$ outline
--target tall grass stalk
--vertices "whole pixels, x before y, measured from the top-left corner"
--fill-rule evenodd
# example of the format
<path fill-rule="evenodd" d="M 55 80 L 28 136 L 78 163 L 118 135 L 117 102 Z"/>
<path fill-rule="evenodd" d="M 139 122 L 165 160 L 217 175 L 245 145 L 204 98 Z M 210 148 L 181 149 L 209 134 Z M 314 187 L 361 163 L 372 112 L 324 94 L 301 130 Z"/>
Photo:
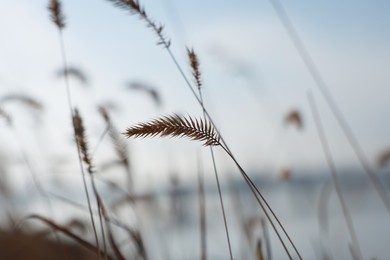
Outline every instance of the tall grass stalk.
<path fill-rule="evenodd" d="M 352 254 L 359 260 L 363 260 L 363 258 L 358 240 L 352 219 L 343 195 L 341 185 L 338 176 L 336 168 L 324 130 L 322 124 L 320 116 L 313 96 L 310 92 L 307 94 L 314 120 L 316 124 L 317 130 L 326 159 L 328 165 L 331 173 L 333 183 L 341 206 L 344 218 L 346 222 L 349 233 L 352 240 L 352 244 L 351 249 L 354 253 Z"/>
<path fill-rule="evenodd" d="M 390 199 L 388 194 L 375 172 L 370 166 L 369 162 L 359 142 L 334 98 L 328 86 L 303 42 L 292 23 L 281 3 L 277 0 L 269 0 L 286 30 L 294 45 L 315 83 L 321 94 L 330 108 L 348 141 L 359 161 L 362 167 L 368 176 L 386 207 L 389 214 L 390 212 Z"/>
<path fill-rule="evenodd" d="M 71 96 L 71 92 L 68 74 L 68 68 L 66 51 L 63 34 L 63 29 L 65 26 L 64 16 L 61 7 L 61 3 L 57 0 L 51 0 L 49 4 L 48 8 L 50 12 L 52 21 L 56 26 L 58 30 L 59 37 L 59 41 L 62 63 L 65 72 L 64 77 L 66 93 L 67 100 L 70 113 L 73 122 L 74 115 L 73 110 L 73 106 Z M 86 195 L 90 216 L 93 229 L 99 257 L 100 259 L 99 241 L 94 220 L 92 210 L 88 189 L 87 187 L 86 180 L 81 157 L 81 152 L 78 144 L 76 143 L 78 157 L 80 169 L 83 181 L 84 188 Z M 76 129 L 72 127 L 75 140 L 77 140 Z"/>
<path fill-rule="evenodd" d="M 207 232 L 206 225 L 206 200 L 204 186 L 204 176 L 202 166 L 202 162 L 199 153 L 198 154 L 198 197 L 200 226 L 200 235 L 201 251 L 201 255 L 200 259 L 202 260 L 206 260 L 207 258 L 207 235 L 206 230 Z"/>
<path fill-rule="evenodd" d="M 206 121 L 207 118 L 205 113 L 205 109 L 202 92 L 202 83 L 200 74 L 199 61 L 197 56 L 193 49 L 191 50 L 187 48 L 187 52 L 191 67 L 194 80 L 197 87 L 203 113 L 203 119 Z M 233 260 L 233 256 L 230 239 L 229 232 L 224 204 L 223 198 L 221 190 L 219 178 L 213 148 L 214 147 L 210 146 L 210 152 L 212 160 L 214 173 L 216 181 L 218 192 L 223 218 L 225 230 L 228 246 L 229 251 L 230 259 Z"/>
<path fill-rule="evenodd" d="M 222 138 L 213 126 L 211 122 L 200 119 L 186 118 L 176 115 L 171 116 L 167 116 L 153 120 L 149 122 L 140 123 L 127 129 L 123 134 L 130 138 L 131 137 L 139 137 L 141 138 L 159 136 L 184 137 L 203 142 L 205 146 L 220 146 L 229 156 L 234 162 L 239 169 L 241 174 L 256 200 L 266 215 L 286 252 L 290 259 L 292 258 L 281 236 L 267 210 L 269 211 L 282 229 L 285 234 L 286 232 L 273 211 L 265 200 L 263 196 L 255 185 L 228 149 L 222 142 Z M 288 235 L 285 236 L 289 239 L 296 250 L 295 246 Z M 264 207 L 263 202 L 266 204 L 267 209 Z M 301 258 L 299 253 L 296 254 Z"/>
<path fill-rule="evenodd" d="M 91 184 L 96 200 L 99 215 L 99 219 L 102 236 L 104 252 L 105 252 L 105 260 L 107 256 L 107 249 L 106 244 L 105 233 L 103 225 L 102 215 L 102 211 L 104 207 L 102 203 L 102 200 L 99 195 L 94 179 L 94 173 L 92 159 L 89 153 L 89 149 L 82 118 L 79 113 L 77 109 L 74 110 L 73 125 L 75 130 L 76 136 L 76 142 L 81 152 L 82 157 L 82 161 L 86 164 L 88 173 L 90 178 Z"/>
<path fill-rule="evenodd" d="M 162 45 L 169 55 L 172 61 L 175 65 L 186 84 L 196 99 L 199 104 L 202 108 L 203 112 L 207 117 L 216 130 L 219 132 L 214 122 L 204 106 L 202 106 L 202 101 L 195 91 L 191 84 L 170 48 L 171 42 L 163 34 L 163 26 L 161 25 L 157 26 L 155 22 L 151 20 L 143 7 L 139 3 L 139 1 L 133 0 L 108 0 L 118 7 L 127 11 L 130 11 L 130 13 L 138 15 L 140 19 L 144 21 L 147 27 L 151 28 L 154 33 L 156 34 L 159 40 L 157 44 Z M 268 209 L 276 220 L 278 224 L 289 241 L 293 247 L 300 259 L 302 258 L 295 245 L 274 212 L 258 189 L 254 184 L 249 177 L 238 163 L 237 161 L 226 144 L 224 140 L 221 135 L 221 146 L 233 160 L 240 171 L 246 182 L 255 196 L 257 201 L 263 209 L 265 209 L 261 202 L 263 201 Z M 273 226 L 288 256 L 291 257 L 279 233 L 273 224 L 271 219 L 266 212 L 267 217 Z"/>

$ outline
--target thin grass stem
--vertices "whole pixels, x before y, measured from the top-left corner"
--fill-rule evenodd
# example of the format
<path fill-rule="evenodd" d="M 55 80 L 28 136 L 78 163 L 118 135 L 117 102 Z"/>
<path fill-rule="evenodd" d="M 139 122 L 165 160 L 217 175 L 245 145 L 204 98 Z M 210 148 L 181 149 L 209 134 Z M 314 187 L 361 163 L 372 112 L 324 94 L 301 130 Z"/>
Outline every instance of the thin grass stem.
<path fill-rule="evenodd" d="M 206 225 L 206 203 L 205 199 L 204 180 L 204 175 L 203 173 L 201 159 L 199 153 L 198 154 L 198 200 L 199 208 L 200 224 L 200 233 L 201 251 L 201 255 L 200 259 L 202 260 L 206 260 L 207 258 L 207 243 L 206 238 L 207 240 Z"/>
<path fill-rule="evenodd" d="M 71 96 L 71 92 L 70 87 L 68 73 L 67 69 L 68 65 L 67 62 L 65 45 L 62 31 L 59 27 L 59 36 L 61 55 L 63 65 L 65 73 L 64 77 L 66 90 L 66 94 L 71 117 L 73 121 L 74 116 L 73 107 Z M 84 188 L 86 195 L 87 200 L 90 214 L 91 221 L 94 233 L 96 244 L 98 249 L 100 248 L 99 245 L 99 240 L 97 234 L 95 222 L 92 213 L 92 209 L 88 190 L 85 177 L 85 173 L 83 168 L 80 148 L 78 144 L 76 143 L 80 169 L 83 181 Z M 76 130 L 72 126 L 75 140 L 76 140 Z M 100 250 L 98 250 L 98 255 L 100 259 Z"/>
<path fill-rule="evenodd" d="M 368 176 L 386 207 L 387 210 L 390 214 L 390 198 L 383 185 L 376 174 L 370 166 L 366 155 L 359 142 L 333 96 L 328 86 L 317 67 L 299 35 L 293 25 L 281 3 L 277 0 L 269 0 L 286 30 L 294 45 L 315 83 L 321 94 L 330 108 L 348 141 L 359 161 L 362 167 Z"/>
<path fill-rule="evenodd" d="M 344 197 L 334 161 L 331 152 L 321 120 L 313 95 L 309 91 L 308 98 L 313 116 L 314 120 L 316 124 L 318 134 L 326 159 L 328 165 L 331 173 L 332 179 L 342 210 L 344 218 L 346 222 L 349 233 L 352 240 L 351 250 L 355 251 L 353 255 L 359 260 L 363 260 L 363 258 L 353 222 Z"/>

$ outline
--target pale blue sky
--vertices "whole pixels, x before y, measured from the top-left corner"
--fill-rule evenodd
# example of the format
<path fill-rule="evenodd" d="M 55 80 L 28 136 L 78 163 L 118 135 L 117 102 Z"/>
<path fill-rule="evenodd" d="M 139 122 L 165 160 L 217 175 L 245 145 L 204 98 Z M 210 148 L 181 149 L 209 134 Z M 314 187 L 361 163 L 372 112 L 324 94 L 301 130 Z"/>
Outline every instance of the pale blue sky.
<path fill-rule="evenodd" d="M 172 41 L 172 50 L 190 77 L 184 46 L 194 47 L 200 57 L 206 105 L 238 158 L 247 169 L 271 169 L 275 172 L 284 167 L 296 169 L 325 164 L 305 94 L 310 88 L 315 94 L 338 166 L 358 163 L 337 124 L 316 88 L 280 21 L 268 1 L 187 1 L 169 0 L 153 1 L 141 1 L 150 16 L 166 25 L 166 34 Z M 80 106 L 93 147 L 105 125 L 94 110 L 97 103 L 109 100 L 115 101 L 122 108 L 114 117 L 119 129 L 123 130 L 129 125 L 171 112 L 178 112 L 201 116 L 200 109 L 164 50 L 155 44 L 157 38 L 139 19 L 115 7 L 108 1 L 85 0 L 81 1 L 63 1 L 67 24 L 64 34 L 69 63 L 85 70 L 91 81 L 90 89 L 84 89 L 77 81 L 71 83 L 75 105 Z M 388 118 L 390 91 L 390 16 L 390 1 L 281 1 L 370 159 L 374 160 L 379 151 L 390 146 L 390 124 Z M 0 0 L 0 81 L 2 94 L 12 91 L 26 92 L 40 99 L 47 106 L 41 138 L 46 140 L 46 145 L 30 142 L 33 152 L 38 146 L 49 150 L 41 159 L 52 154 L 72 154 L 70 123 L 63 82 L 55 78 L 54 73 L 61 65 L 57 31 L 50 21 L 46 1 L 17 0 L 13 1 Z M 195 171 L 195 155 L 200 144 L 182 140 L 155 140 L 131 140 L 132 156 L 139 174 L 158 176 L 173 168 L 179 171 Z M 140 94 L 124 91 L 124 84 L 131 80 L 145 80 L 159 89 L 166 105 L 162 111 L 157 111 L 150 100 Z M 305 122 L 305 129 L 300 133 L 292 128 L 284 128 L 282 122 L 284 115 L 292 108 L 301 109 Z M 222 153 L 218 153 L 220 169 L 230 169 L 232 165 Z M 246 78 L 236 71 L 246 67 Z M 96 160 L 103 160 L 105 154 L 100 150 Z M 26 127 L 25 122 L 18 122 L 21 130 Z M 206 165 L 209 156 L 205 150 Z M 153 163 L 148 162 L 147 157 L 153 158 Z"/>

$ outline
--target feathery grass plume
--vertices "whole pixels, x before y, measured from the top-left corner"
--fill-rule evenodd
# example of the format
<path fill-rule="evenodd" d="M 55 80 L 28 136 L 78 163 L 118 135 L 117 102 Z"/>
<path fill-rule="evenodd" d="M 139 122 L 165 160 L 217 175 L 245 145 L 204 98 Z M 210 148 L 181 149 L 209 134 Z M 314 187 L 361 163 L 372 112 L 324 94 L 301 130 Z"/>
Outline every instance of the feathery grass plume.
<path fill-rule="evenodd" d="M 197 56 L 193 49 L 191 49 L 187 48 L 187 53 L 190 63 L 190 65 L 192 70 L 192 74 L 195 80 L 196 85 L 198 89 L 199 91 L 202 85 L 201 78 L 201 74 L 199 68 L 199 61 Z"/>
<path fill-rule="evenodd" d="M 171 42 L 164 36 L 163 32 L 164 26 L 162 25 L 158 25 L 149 17 L 144 8 L 140 5 L 138 0 L 109 0 L 107 1 L 111 2 L 116 6 L 127 11 L 129 11 L 133 14 L 138 14 L 138 15 L 141 19 L 145 21 L 146 25 L 150 28 L 155 32 L 159 39 L 160 40 L 156 43 L 159 45 L 163 45 L 167 50 L 170 46 Z"/>
<path fill-rule="evenodd" d="M 158 135 L 162 137 L 166 136 L 177 137 L 187 137 L 191 139 L 204 142 L 204 146 L 220 145 L 220 137 L 218 133 L 210 123 L 201 119 L 194 119 L 190 117 L 186 118 L 176 114 L 167 116 L 149 121 L 151 122 L 140 123 L 127 129 L 124 134 L 128 137 L 139 137 L 143 138 L 148 137 L 153 137 Z"/>
<path fill-rule="evenodd" d="M 65 20 L 62 10 L 61 2 L 57 0 L 51 0 L 48 6 L 49 11 L 51 16 L 50 17 L 51 19 L 56 25 L 59 29 L 60 30 L 64 28 L 65 26 Z"/>
<path fill-rule="evenodd" d="M 88 79 L 85 73 L 80 69 L 75 67 L 69 66 L 66 69 L 64 68 L 59 69 L 56 74 L 57 74 L 58 77 L 65 77 L 65 75 L 72 76 L 80 81 L 82 84 L 87 85 L 88 83 Z"/>
<path fill-rule="evenodd" d="M 198 91 L 200 104 L 202 108 L 203 112 L 203 118 L 205 121 L 207 120 L 206 111 L 204 104 L 202 92 L 201 87 L 202 83 L 201 82 L 201 76 L 199 68 L 199 62 L 196 54 L 193 49 L 187 48 L 187 53 L 192 71 L 192 75 L 195 81 Z M 230 259 L 233 260 L 233 255 L 231 246 L 229 233 L 226 216 L 222 193 L 221 190 L 218 174 L 215 158 L 212 146 L 210 146 L 210 150 L 213 166 L 220 202 L 223 218 L 228 246 L 229 253 L 230 255 Z M 204 257 L 203 252 L 202 253 L 202 257 Z M 210 123 L 213 125 L 213 122 Z"/>
<path fill-rule="evenodd" d="M 147 84 L 141 82 L 133 81 L 128 84 L 128 89 L 144 91 L 145 92 L 152 98 L 157 106 L 160 107 L 162 106 L 162 102 L 161 97 L 157 90 L 153 87 Z"/>
<path fill-rule="evenodd" d="M 303 127 L 303 122 L 302 117 L 299 111 L 294 109 L 295 110 L 292 110 L 285 116 L 284 121 L 287 124 L 291 124 L 295 125 L 298 129 L 302 129 Z"/>
<path fill-rule="evenodd" d="M 88 147 L 85 134 L 85 130 L 83 124 L 82 119 L 77 109 L 75 109 L 73 115 L 73 121 L 75 134 L 76 136 L 76 140 L 82 155 L 82 159 L 86 164 L 88 166 L 87 170 L 91 177 L 91 185 L 93 189 L 94 194 L 96 198 L 98 209 L 99 207 L 99 217 L 102 235 L 104 249 L 105 255 L 107 251 L 106 246 L 105 236 L 102 219 L 102 214 L 101 210 L 102 206 L 102 200 L 99 195 L 95 184 L 94 177 L 94 172 L 91 158 L 89 155 Z"/>
<path fill-rule="evenodd" d="M 82 156 L 82 160 L 87 164 L 88 168 L 88 173 L 92 174 L 93 172 L 93 168 L 91 159 L 89 155 L 88 148 L 88 146 L 85 135 L 85 130 L 83 124 L 82 119 L 77 109 L 74 110 L 73 119 L 73 124 L 76 136 L 76 142 L 80 149 Z"/>
<path fill-rule="evenodd" d="M 0 99 L 0 103 L 5 104 L 3 103 L 12 102 L 19 102 L 28 106 L 28 107 L 38 111 L 43 110 L 43 106 L 42 103 L 41 103 L 34 98 L 30 96 L 24 94 L 20 94 L 14 93 L 16 94 L 9 94 L 4 96 Z"/>
<path fill-rule="evenodd" d="M 257 201 L 262 208 L 265 212 L 272 225 L 273 228 L 285 250 L 290 259 L 292 259 L 280 235 L 273 223 L 269 215 L 268 215 L 262 202 L 263 201 L 267 208 L 275 219 L 285 235 L 293 247 L 300 259 L 302 258 L 295 245 L 279 220 L 276 215 L 263 196 L 259 190 L 249 177 L 235 158 L 223 139 L 224 138 L 220 137 L 220 143 L 218 139 L 217 145 L 220 145 L 229 156 L 234 162 L 240 171 L 242 176 L 251 190 Z M 176 58 L 170 49 L 170 42 L 165 40 L 166 39 L 161 36 L 162 27 L 160 27 L 161 30 L 157 30 L 157 34 L 161 40 L 160 44 L 164 44 L 165 49 L 168 53 L 172 61 L 178 70 L 180 74 L 184 80 L 189 89 L 202 108 L 204 113 L 207 117 L 210 122 L 209 125 L 214 129 L 215 125 L 211 117 L 208 112 L 205 108 L 201 99 L 196 93 L 194 89 L 183 71 Z M 127 1 L 123 0 L 109 0 L 121 8 L 127 10 L 140 14 L 141 18 L 144 18 L 144 19 L 149 27 L 148 19 L 146 19 L 142 16 L 142 12 L 140 12 L 138 1 L 130 0 Z M 148 134 L 154 136 L 158 134 L 162 135 L 160 131 L 160 133 Z M 232 259 L 233 259 L 232 254 L 230 254 Z M 183 134 L 179 135 L 183 137 Z"/>
<path fill-rule="evenodd" d="M 378 167 L 384 168 L 382 167 L 384 167 L 388 164 L 390 163 L 390 147 L 389 149 L 382 151 L 377 157 L 377 163 Z"/>
<path fill-rule="evenodd" d="M 84 128 L 82 122 L 82 120 L 76 108 L 74 112 L 72 109 L 70 98 L 68 99 L 72 117 L 73 125 L 74 136 L 76 143 L 77 149 L 81 172 L 82 178 L 87 200 L 91 221 L 92 226 L 94 233 L 96 244 L 96 248 L 98 249 L 97 253 L 100 259 L 101 254 L 99 245 L 99 241 L 97 233 L 91 205 L 85 177 L 84 170 L 82 162 L 83 160 L 88 166 L 88 172 L 90 175 L 95 194 L 96 194 L 93 178 L 93 169 L 91 160 L 88 153 L 88 148 L 84 132 Z M 102 227 L 103 241 L 105 251 L 106 253 L 106 249 L 104 237 L 104 231 Z M 102 226 L 102 218 L 99 210 L 99 218 L 101 226 Z M 70 97 L 69 92 L 68 93 L 68 97 Z M 67 75 L 64 76 L 67 78 Z"/>

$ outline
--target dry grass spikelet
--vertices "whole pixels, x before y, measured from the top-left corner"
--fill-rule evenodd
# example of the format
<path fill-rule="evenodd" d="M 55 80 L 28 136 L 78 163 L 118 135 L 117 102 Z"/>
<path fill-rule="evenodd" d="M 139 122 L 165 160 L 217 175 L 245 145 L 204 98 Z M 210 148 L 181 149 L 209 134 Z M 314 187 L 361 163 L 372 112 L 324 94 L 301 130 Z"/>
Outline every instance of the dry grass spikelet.
<path fill-rule="evenodd" d="M 287 124 L 291 124 L 295 125 L 298 129 L 302 129 L 303 127 L 303 122 L 302 117 L 299 111 L 297 110 L 292 110 L 285 116 L 284 121 Z"/>
<path fill-rule="evenodd" d="M 93 171 L 92 161 L 89 155 L 88 148 L 88 146 L 85 135 L 85 130 L 83 124 L 82 119 L 77 109 L 74 110 L 73 119 L 73 125 L 75 132 L 76 138 L 76 142 L 80 150 L 82 155 L 82 159 L 88 166 L 88 172 L 92 175 Z"/>
<path fill-rule="evenodd" d="M 140 18 L 146 22 L 147 27 L 151 28 L 156 34 L 160 40 L 156 43 L 159 45 L 163 45 L 166 49 L 170 47 L 170 40 L 169 40 L 164 36 L 163 32 L 164 26 L 162 25 L 157 25 L 148 15 L 145 10 L 140 4 L 138 0 L 107 0 L 111 2 L 116 6 L 127 11 L 127 10 L 134 14 L 138 14 Z"/>
<path fill-rule="evenodd" d="M 160 136 L 183 137 L 187 137 L 191 139 L 204 142 L 204 146 L 220 145 L 220 137 L 218 133 L 211 124 L 210 122 L 199 119 L 194 119 L 190 117 L 186 118 L 176 114 L 167 116 L 152 120 L 153 121 L 138 124 L 127 129 L 124 134 L 128 137 L 142 137 L 140 138 L 149 137 Z"/>
<path fill-rule="evenodd" d="M 48 8 L 50 12 L 50 17 L 51 19 L 61 31 L 65 26 L 65 20 L 64 16 L 62 12 L 61 2 L 57 0 L 51 0 L 48 6 Z"/>
<path fill-rule="evenodd" d="M 197 84 L 198 89 L 200 89 L 202 85 L 201 78 L 201 74 L 199 68 L 199 61 L 197 56 L 194 50 L 192 49 L 187 48 L 187 53 L 190 63 L 191 68 L 192 70 L 192 74 L 195 80 L 196 86 Z"/>

